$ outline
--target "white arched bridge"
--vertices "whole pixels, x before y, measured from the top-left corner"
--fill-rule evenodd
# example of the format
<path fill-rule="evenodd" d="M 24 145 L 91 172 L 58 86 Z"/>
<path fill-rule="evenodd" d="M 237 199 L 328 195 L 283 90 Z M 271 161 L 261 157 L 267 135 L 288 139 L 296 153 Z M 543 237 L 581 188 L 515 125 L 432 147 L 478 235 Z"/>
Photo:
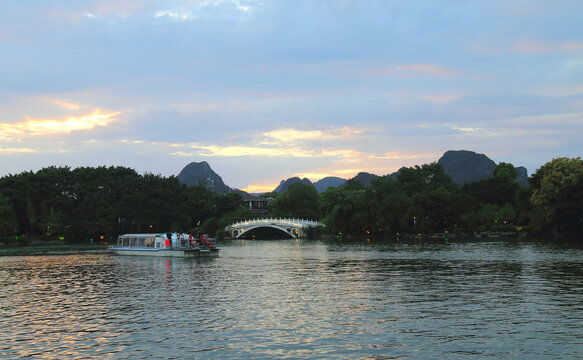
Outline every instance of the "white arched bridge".
<path fill-rule="evenodd" d="M 304 237 L 304 230 L 310 227 L 326 226 L 324 224 L 317 221 L 311 220 L 288 218 L 264 218 L 260 219 L 246 220 L 244 221 L 236 222 L 226 227 L 225 230 L 230 234 L 232 238 L 239 238 L 248 232 L 254 229 L 265 227 L 277 229 L 285 233 L 294 238 L 299 238 Z"/>

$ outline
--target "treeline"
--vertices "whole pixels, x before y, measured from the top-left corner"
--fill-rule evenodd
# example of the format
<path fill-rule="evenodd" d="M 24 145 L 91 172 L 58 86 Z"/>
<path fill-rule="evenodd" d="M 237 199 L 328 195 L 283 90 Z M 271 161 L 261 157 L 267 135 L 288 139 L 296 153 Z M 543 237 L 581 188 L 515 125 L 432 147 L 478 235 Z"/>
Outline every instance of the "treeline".
<path fill-rule="evenodd" d="M 284 194 L 269 193 L 262 196 L 275 198 L 269 204 L 270 216 L 318 219 L 327 225 L 323 231 L 332 234 L 348 234 L 357 236 L 406 234 L 467 233 L 489 231 L 568 234 L 583 233 L 583 161 L 579 158 L 557 158 L 544 165 L 529 178 L 529 186 L 523 187 L 517 183 L 513 164 L 499 163 L 490 178 L 458 187 L 436 162 L 404 169 L 394 177 L 387 176 L 374 179 L 370 187 L 364 187 L 358 182 L 350 181 L 341 188 L 331 188 L 319 195 L 312 185 L 295 184 Z M 85 167 L 73 169 L 66 167 L 47 167 L 36 172 L 25 172 L 0 178 L 0 237 L 4 239 L 50 239 L 63 238 L 70 241 L 111 240 L 121 233 L 178 231 L 190 232 L 203 231 L 218 237 L 224 236 L 224 227 L 232 222 L 261 216 L 250 213 L 239 192 L 219 195 L 201 186 L 186 187 L 176 178 L 150 174 L 139 175 L 132 169 L 124 167 Z"/>
<path fill-rule="evenodd" d="M 0 235 L 4 240 L 19 239 L 65 239 L 69 241 L 85 241 L 90 239 L 108 241 L 123 233 L 182 231 L 194 232 L 205 228 L 214 233 L 227 223 L 248 216 L 240 194 L 218 195 L 201 186 L 188 187 L 180 183 L 176 177 L 167 178 L 151 174 L 139 175 L 132 169 L 124 167 L 83 167 L 72 170 L 68 167 L 48 167 L 38 171 L 6 176 L 0 179 Z"/>
<path fill-rule="evenodd" d="M 313 187 L 303 184 L 295 184 L 284 195 L 268 194 L 276 199 L 269 204 L 273 216 L 321 219 L 327 226 L 325 231 L 332 234 L 373 235 L 415 234 L 458 233 L 472 234 L 476 232 L 527 232 L 531 234 L 568 234 L 583 233 L 583 163 L 580 158 L 557 158 L 544 165 L 529 178 L 529 186 L 520 186 L 515 180 L 517 175 L 513 164 L 499 163 L 490 178 L 460 186 L 456 185 L 437 162 L 403 169 L 394 177 L 385 176 L 374 179 L 370 187 L 365 188 L 359 183 L 350 181 L 342 188 L 330 188 L 319 196 Z"/>

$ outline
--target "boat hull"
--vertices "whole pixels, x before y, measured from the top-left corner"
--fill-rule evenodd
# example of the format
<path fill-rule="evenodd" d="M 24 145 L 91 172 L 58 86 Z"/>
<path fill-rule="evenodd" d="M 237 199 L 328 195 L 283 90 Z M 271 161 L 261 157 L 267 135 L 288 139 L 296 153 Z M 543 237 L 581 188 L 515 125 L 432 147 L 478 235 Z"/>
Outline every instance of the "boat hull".
<path fill-rule="evenodd" d="M 133 256 L 167 257 L 193 258 L 204 257 L 209 257 L 218 256 L 220 249 L 215 248 L 211 249 L 188 249 L 184 250 L 162 249 L 139 249 L 117 248 L 110 248 L 110 251 L 114 254 L 118 255 Z"/>

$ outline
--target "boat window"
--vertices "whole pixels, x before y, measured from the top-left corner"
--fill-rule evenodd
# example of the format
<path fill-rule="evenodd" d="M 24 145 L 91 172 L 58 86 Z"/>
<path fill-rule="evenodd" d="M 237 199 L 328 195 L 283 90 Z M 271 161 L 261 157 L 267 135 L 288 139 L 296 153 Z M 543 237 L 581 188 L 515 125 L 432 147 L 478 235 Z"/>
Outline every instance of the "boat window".
<path fill-rule="evenodd" d="M 145 246 L 147 248 L 153 248 L 154 246 L 155 238 L 153 237 L 149 237 L 145 239 L 144 247 Z"/>
<path fill-rule="evenodd" d="M 137 245 L 137 238 L 133 237 L 130 240 L 130 247 L 136 247 Z"/>
<path fill-rule="evenodd" d="M 129 241 L 130 239 L 126 237 L 123 240 L 123 246 L 125 247 L 129 247 Z"/>
<path fill-rule="evenodd" d="M 137 241 L 138 239 L 137 247 L 139 247 L 143 248 L 144 246 L 145 239 L 143 238 L 138 238 Z"/>

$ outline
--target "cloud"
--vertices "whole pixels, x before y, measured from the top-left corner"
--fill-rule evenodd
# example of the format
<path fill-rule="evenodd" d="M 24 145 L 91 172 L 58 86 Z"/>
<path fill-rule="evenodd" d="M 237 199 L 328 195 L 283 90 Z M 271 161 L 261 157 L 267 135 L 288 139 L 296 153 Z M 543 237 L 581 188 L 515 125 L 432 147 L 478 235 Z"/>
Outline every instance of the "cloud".
<path fill-rule="evenodd" d="M 37 149 L 27 148 L 0 148 L 0 152 L 1 154 L 14 153 L 36 153 L 45 152 Z"/>
<path fill-rule="evenodd" d="M 126 0 L 99 0 L 92 3 L 87 11 L 87 14 L 95 16 L 95 14 L 104 16 L 113 15 L 124 17 L 142 12 L 148 5 L 152 3 L 152 0 L 142 0 L 138 1 Z"/>
<path fill-rule="evenodd" d="M 70 133 L 76 131 L 87 131 L 99 126 L 106 126 L 117 119 L 121 112 L 87 107 L 75 103 L 51 99 L 44 101 L 58 105 L 58 106 L 76 114 L 56 117 L 35 117 L 24 115 L 25 120 L 18 122 L 0 122 L 0 139 L 8 140 L 18 138 L 34 136 L 45 136 L 49 135 Z"/>
<path fill-rule="evenodd" d="M 422 95 L 421 98 L 433 104 L 438 105 L 449 103 L 463 99 L 464 95 L 459 94 L 447 93 L 440 93 L 438 94 L 432 94 Z"/>
<path fill-rule="evenodd" d="M 538 55 L 558 53 L 579 53 L 583 52 L 583 42 L 571 40 L 565 41 L 550 41 L 534 39 L 522 39 L 506 44 L 493 44 L 479 43 L 472 46 L 472 48 L 475 52 L 493 55 L 508 53 L 513 53 L 529 55 Z"/>
<path fill-rule="evenodd" d="M 422 64 L 409 64 L 379 68 L 366 71 L 369 75 L 378 76 L 386 76 L 402 78 L 406 78 L 426 76 L 441 78 L 453 78 L 458 76 L 458 72 L 443 66 L 435 64 Z"/>
<path fill-rule="evenodd" d="M 583 128 L 583 113 L 560 113 L 556 114 L 549 114 L 530 116 L 522 116 L 511 118 L 502 119 L 498 121 L 502 124 L 505 124 L 522 127 L 537 127 L 554 128 L 558 130 L 566 129 Z"/>
<path fill-rule="evenodd" d="M 156 11 L 154 15 L 155 18 L 170 18 L 179 21 L 189 21 L 204 17 L 224 17 L 228 15 L 237 15 L 242 14 L 244 17 L 250 15 L 253 10 L 257 5 L 255 1 L 233 0 L 200 0 L 196 1 L 180 1 L 178 6 L 172 8 Z"/>
<path fill-rule="evenodd" d="M 157 18 L 162 17 L 168 17 L 173 19 L 185 21 L 187 20 L 191 20 L 196 18 L 200 16 L 194 14 L 190 11 L 182 9 L 178 9 L 176 10 L 170 10 L 160 11 L 155 14 L 156 19 Z"/>
<path fill-rule="evenodd" d="M 457 125 L 453 125 L 450 127 L 453 131 L 454 130 L 464 133 L 479 133 L 477 132 L 484 133 L 485 131 L 485 130 L 480 128 L 466 127 L 462 127 Z"/>
<path fill-rule="evenodd" d="M 438 158 L 441 154 L 433 153 L 425 153 L 417 154 L 413 153 L 409 154 L 407 153 L 393 152 L 386 152 L 381 155 L 370 155 L 369 158 L 380 159 L 405 159 L 409 160 L 414 159 Z"/>
<path fill-rule="evenodd" d="M 14 147 L 10 148 L 0 148 L 0 154 L 48 154 L 46 153 L 53 154 L 61 154 L 70 152 L 70 150 L 62 149 L 54 149 L 42 148 L 42 149 L 26 147 Z"/>
<path fill-rule="evenodd" d="M 280 129 L 262 133 L 267 139 L 262 143 L 266 144 L 281 143 L 292 143 L 297 141 L 306 140 L 312 140 L 322 138 L 325 134 L 321 131 L 313 130 L 315 131 L 304 131 L 293 129 Z"/>
<path fill-rule="evenodd" d="M 172 147 L 181 149 L 171 153 L 171 155 L 189 157 L 195 156 L 214 157 L 276 157 L 299 158 L 328 158 L 346 161 L 353 161 L 361 156 L 361 152 L 355 149 L 346 147 L 348 141 L 354 139 L 364 134 L 365 130 L 348 127 L 341 127 L 325 130 L 300 130 L 291 128 L 274 130 L 261 133 L 256 136 L 251 136 L 256 140 L 234 145 L 228 145 L 224 146 L 215 144 L 210 145 L 199 143 L 183 143 L 171 144 Z"/>
<path fill-rule="evenodd" d="M 216 156 L 221 157 L 244 157 L 251 156 L 274 157 L 315 157 L 315 152 L 314 151 L 293 147 L 270 147 L 248 146 L 245 145 L 233 146 L 203 145 L 192 144 L 185 147 L 197 150 L 193 152 L 176 151 L 170 155 L 185 156 L 199 156 L 212 157 Z"/>
<path fill-rule="evenodd" d="M 245 188 L 242 188 L 243 191 L 253 194 L 265 193 L 273 191 L 279 185 L 277 184 L 253 184 L 255 185 L 250 185 Z"/>
<path fill-rule="evenodd" d="M 561 138 L 566 140 L 572 137 L 575 138 L 583 129 L 583 113 L 566 113 L 564 114 L 549 114 L 530 116 L 502 117 L 495 119 L 491 119 L 485 122 L 481 121 L 469 125 L 449 124 L 444 124 L 443 126 L 454 131 L 455 134 L 462 134 L 464 138 L 471 139 L 480 142 L 485 139 L 489 139 L 497 138 L 501 141 L 506 139 L 515 146 L 518 142 L 523 141 L 529 144 L 537 144 L 544 140 L 545 141 L 555 140 Z"/>
<path fill-rule="evenodd" d="M 57 105 L 67 109 L 76 110 L 77 110 L 81 109 L 81 105 L 77 103 L 69 102 L 60 100 L 52 99 L 47 99 L 46 101 Z"/>
<path fill-rule="evenodd" d="M 300 141 L 323 140 L 337 139 L 338 140 L 346 140 L 363 134 L 366 130 L 349 127 L 342 127 L 326 130 L 311 130 L 283 129 L 278 129 L 261 134 L 265 137 L 264 144 L 285 143 L 292 143 Z"/>

